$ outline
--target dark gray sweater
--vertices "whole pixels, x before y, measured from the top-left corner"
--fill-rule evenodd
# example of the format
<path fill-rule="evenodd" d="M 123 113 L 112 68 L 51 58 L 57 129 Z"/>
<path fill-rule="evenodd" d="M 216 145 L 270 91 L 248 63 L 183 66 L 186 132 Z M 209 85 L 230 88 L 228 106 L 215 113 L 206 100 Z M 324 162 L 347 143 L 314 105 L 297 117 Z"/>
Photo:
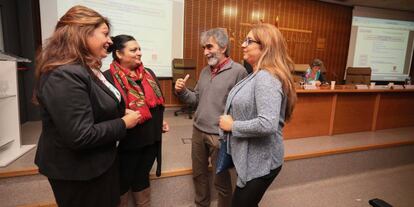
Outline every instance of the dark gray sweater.
<path fill-rule="evenodd" d="M 180 100 L 186 103 L 197 107 L 194 119 L 194 126 L 201 131 L 211 134 L 218 134 L 218 126 L 219 116 L 223 114 L 226 101 L 229 92 L 235 84 L 247 76 L 246 69 L 240 64 L 230 60 L 220 71 L 213 79 L 212 79 L 210 65 L 203 68 L 194 91 L 187 89 L 178 95 Z"/>

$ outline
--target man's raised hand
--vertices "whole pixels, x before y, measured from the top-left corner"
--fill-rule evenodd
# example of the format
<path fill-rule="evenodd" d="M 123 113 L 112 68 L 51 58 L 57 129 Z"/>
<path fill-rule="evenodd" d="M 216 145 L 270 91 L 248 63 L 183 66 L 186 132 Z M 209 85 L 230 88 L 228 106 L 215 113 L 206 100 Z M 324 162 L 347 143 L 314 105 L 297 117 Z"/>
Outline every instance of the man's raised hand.
<path fill-rule="evenodd" d="M 190 76 L 191 75 L 187 74 L 184 79 L 180 78 L 176 80 L 175 87 L 175 91 L 179 93 L 185 90 L 186 88 L 186 82 L 189 78 Z"/>

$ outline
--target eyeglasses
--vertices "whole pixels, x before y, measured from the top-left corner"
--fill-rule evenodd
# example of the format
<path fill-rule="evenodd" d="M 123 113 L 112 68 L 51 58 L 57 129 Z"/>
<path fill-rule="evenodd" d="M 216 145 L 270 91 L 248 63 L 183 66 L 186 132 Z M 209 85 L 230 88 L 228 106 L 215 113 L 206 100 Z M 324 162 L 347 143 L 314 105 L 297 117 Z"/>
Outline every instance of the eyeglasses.
<path fill-rule="evenodd" d="M 249 44 L 255 43 L 260 45 L 261 44 L 260 41 L 258 41 L 248 38 L 246 38 L 243 42 L 242 44 L 247 45 L 251 45 Z"/>

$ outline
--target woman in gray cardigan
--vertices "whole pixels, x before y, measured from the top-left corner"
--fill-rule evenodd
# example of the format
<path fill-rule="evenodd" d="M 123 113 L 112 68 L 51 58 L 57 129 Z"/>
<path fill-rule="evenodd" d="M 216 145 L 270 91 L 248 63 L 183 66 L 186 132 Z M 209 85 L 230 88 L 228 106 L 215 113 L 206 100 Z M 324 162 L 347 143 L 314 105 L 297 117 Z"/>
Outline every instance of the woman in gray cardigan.
<path fill-rule="evenodd" d="M 242 44 L 244 60 L 253 66 L 253 73 L 235 85 L 229 94 L 225 109 L 225 115 L 221 116 L 219 125 L 222 131 L 221 135 L 223 139 L 228 139 L 227 151 L 232 157 L 238 177 L 236 189 L 233 196 L 232 207 L 250 207 L 257 206 L 267 189 L 279 173 L 283 163 L 284 151 L 282 131 L 285 122 L 290 119 L 296 100 L 296 94 L 292 77 L 293 63 L 287 52 L 286 43 L 281 33 L 275 26 L 268 24 L 260 24 L 253 27 Z"/>

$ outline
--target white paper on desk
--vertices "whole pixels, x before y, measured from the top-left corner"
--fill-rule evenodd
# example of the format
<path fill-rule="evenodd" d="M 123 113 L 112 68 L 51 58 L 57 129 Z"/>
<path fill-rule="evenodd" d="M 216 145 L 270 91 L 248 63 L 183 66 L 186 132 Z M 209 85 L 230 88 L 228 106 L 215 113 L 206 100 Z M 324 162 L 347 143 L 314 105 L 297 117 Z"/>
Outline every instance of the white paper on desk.
<path fill-rule="evenodd" d="M 363 84 L 360 85 L 359 83 L 357 86 L 356 84 L 356 89 L 368 89 L 368 86 L 366 85 L 361 85 Z"/>
<path fill-rule="evenodd" d="M 318 88 L 314 85 L 304 85 L 304 89 L 307 90 L 314 90 Z"/>
<path fill-rule="evenodd" d="M 375 89 L 391 89 L 386 85 L 376 85 L 372 88 Z"/>
<path fill-rule="evenodd" d="M 405 88 L 401 85 L 394 85 L 393 84 L 392 89 L 403 89 Z"/>
<path fill-rule="evenodd" d="M 404 85 L 405 89 L 414 89 L 414 85 Z"/>

